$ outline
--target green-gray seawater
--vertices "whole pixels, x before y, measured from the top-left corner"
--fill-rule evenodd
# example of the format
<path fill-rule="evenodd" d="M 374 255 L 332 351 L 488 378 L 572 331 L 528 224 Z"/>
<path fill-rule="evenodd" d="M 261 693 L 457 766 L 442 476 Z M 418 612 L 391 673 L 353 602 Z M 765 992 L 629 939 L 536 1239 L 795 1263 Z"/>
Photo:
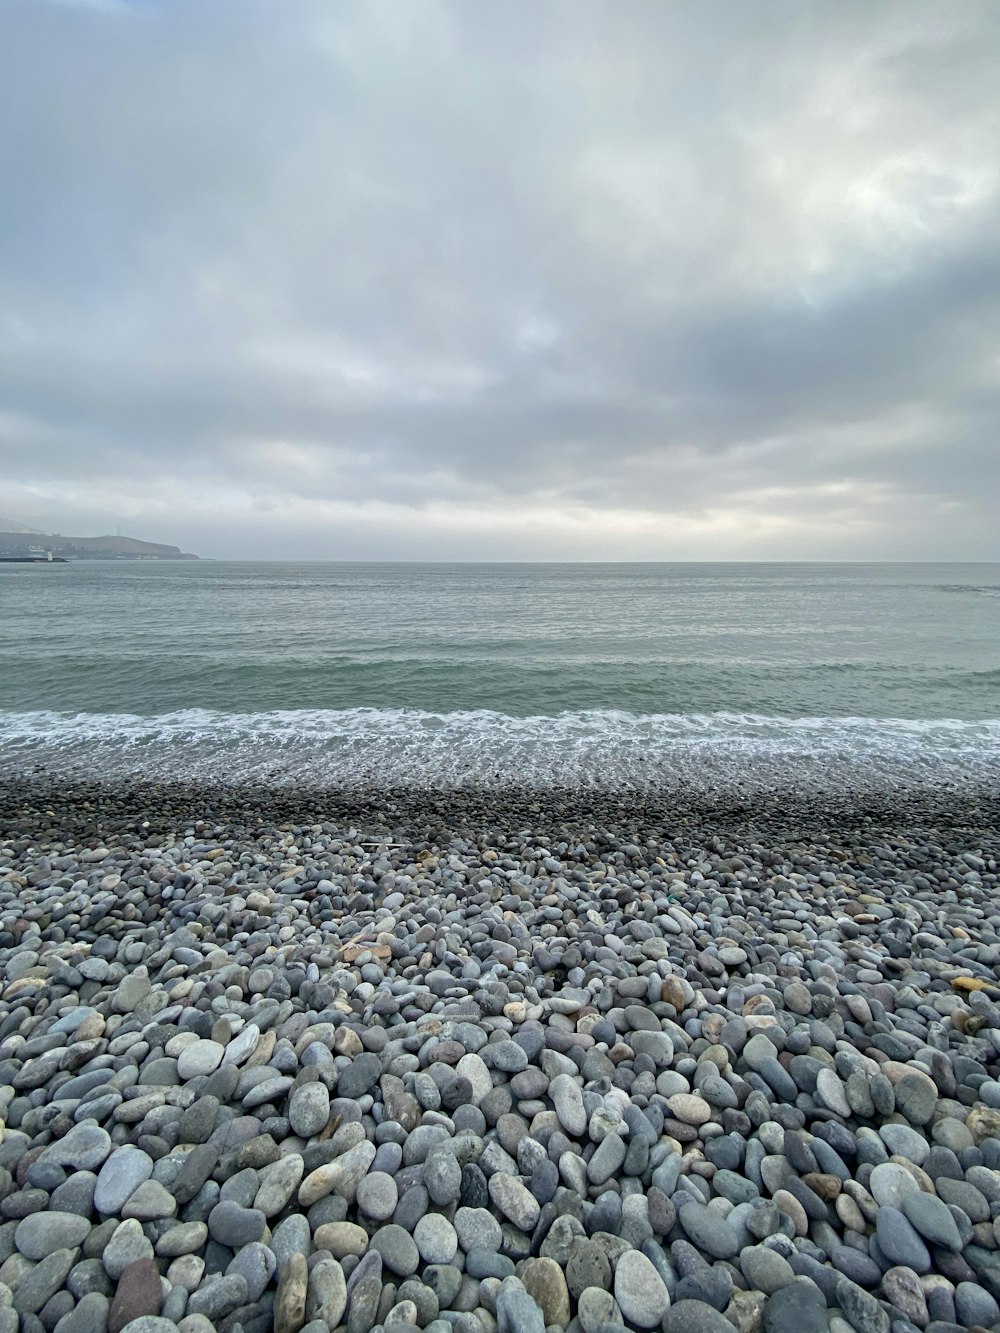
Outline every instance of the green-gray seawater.
<path fill-rule="evenodd" d="M 0 566 L 0 765 L 9 770 L 37 766 L 94 773 L 321 782 L 523 781 L 616 784 L 681 779 L 708 785 L 719 781 L 830 782 L 861 775 L 881 782 L 954 781 L 994 776 L 1000 767 L 1000 565 L 689 564 L 343 564 L 82 562 L 63 566 Z"/>

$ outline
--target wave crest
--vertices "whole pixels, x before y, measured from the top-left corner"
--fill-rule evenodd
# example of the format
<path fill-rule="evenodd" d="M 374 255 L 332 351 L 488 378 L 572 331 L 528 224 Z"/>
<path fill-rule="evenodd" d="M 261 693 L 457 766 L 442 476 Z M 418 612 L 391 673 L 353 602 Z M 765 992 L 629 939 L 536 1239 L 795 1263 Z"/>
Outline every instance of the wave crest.
<path fill-rule="evenodd" d="M 992 584 L 983 585 L 973 584 L 941 584 L 936 586 L 936 590 L 942 592 L 985 596 L 995 598 L 1000 598 L 1000 585 Z"/>
<path fill-rule="evenodd" d="M 38 712 L 0 713 L 0 771 L 23 772 L 34 768 L 108 778 L 135 777 L 286 784 L 451 787 L 473 784 L 564 785 L 574 787 L 635 787 L 676 782 L 709 790 L 736 785 L 831 787 L 860 780 L 888 787 L 982 782 L 1000 777 L 1000 718 L 984 720 L 823 717 L 792 718 L 729 712 L 643 715 L 613 710 L 568 711 L 552 716 L 515 717 L 489 710 L 443 712 L 409 709 L 354 708 L 236 713 L 195 709 L 156 715 Z"/>

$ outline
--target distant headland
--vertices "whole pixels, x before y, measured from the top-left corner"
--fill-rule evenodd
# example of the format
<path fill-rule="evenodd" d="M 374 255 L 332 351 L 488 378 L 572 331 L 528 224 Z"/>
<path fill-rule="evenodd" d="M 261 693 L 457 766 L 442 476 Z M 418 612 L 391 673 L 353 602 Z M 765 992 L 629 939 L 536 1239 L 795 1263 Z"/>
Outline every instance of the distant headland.
<path fill-rule="evenodd" d="M 0 515 L 0 557 L 46 557 L 50 554 L 56 559 L 145 560 L 198 560 L 198 555 L 182 552 L 178 546 L 146 541 L 122 535 L 109 535 L 93 537 L 64 536 L 35 529 Z"/>

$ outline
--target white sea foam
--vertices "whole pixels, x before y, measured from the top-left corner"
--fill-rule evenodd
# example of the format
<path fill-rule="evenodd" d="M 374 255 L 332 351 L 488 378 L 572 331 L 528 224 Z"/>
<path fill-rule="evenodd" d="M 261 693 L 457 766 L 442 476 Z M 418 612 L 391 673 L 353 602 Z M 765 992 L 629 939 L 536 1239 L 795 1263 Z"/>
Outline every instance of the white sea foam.
<path fill-rule="evenodd" d="M 710 789 L 722 786 L 835 786 L 860 780 L 889 787 L 931 784 L 957 785 L 1000 778 L 1000 719 L 789 718 L 735 713 L 638 715 L 611 710 L 566 712 L 553 716 L 514 717 L 492 711 L 442 712 L 360 708 L 341 710 L 296 710 L 241 714 L 189 709 L 160 715 L 37 712 L 0 713 L 0 770 L 15 772 L 37 768 L 111 778 L 133 776 L 316 785 L 357 783 L 446 787 L 474 783 L 589 786 L 642 786 L 675 781 Z"/>

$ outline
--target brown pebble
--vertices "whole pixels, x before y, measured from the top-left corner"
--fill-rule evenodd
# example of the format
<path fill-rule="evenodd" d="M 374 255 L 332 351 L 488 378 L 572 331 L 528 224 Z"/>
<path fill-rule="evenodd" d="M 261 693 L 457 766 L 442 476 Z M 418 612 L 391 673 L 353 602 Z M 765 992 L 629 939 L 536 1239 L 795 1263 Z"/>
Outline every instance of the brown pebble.
<path fill-rule="evenodd" d="M 108 1325 L 109 1333 L 118 1333 L 131 1321 L 143 1316 L 158 1316 L 162 1301 L 162 1289 L 159 1271 L 156 1261 L 150 1258 L 142 1258 L 135 1261 L 127 1266 L 120 1277 L 110 1310 Z"/>
<path fill-rule="evenodd" d="M 829 1202 L 837 1198 L 841 1191 L 842 1182 L 835 1174 L 811 1172 L 803 1176 L 803 1183 L 811 1189 L 822 1199 Z"/>
<path fill-rule="evenodd" d="M 298 1333 L 305 1321 L 306 1300 L 308 1285 L 308 1269 L 305 1257 L 297 1253 L 289 1256 L 282 1268 L 274 1305 L 274 1333 Z"/>
<path fill-rule="evenodd" d="M 739 1333 L 760 1333 L 763 1328 L 763 1315 L 767 1297 L 761 1292 L 755 1291 L 735 1290 L 724 1315 Z"/>
<path fill-rule="evenodd" d="M 21 1189 L 26 1188 L 27 1173 L 30 1167 L 38 1158 L 44 1150 L 44 1146 L 29 1149 L 18 1159 L 15 1175 L 16 1182 Z"/>

